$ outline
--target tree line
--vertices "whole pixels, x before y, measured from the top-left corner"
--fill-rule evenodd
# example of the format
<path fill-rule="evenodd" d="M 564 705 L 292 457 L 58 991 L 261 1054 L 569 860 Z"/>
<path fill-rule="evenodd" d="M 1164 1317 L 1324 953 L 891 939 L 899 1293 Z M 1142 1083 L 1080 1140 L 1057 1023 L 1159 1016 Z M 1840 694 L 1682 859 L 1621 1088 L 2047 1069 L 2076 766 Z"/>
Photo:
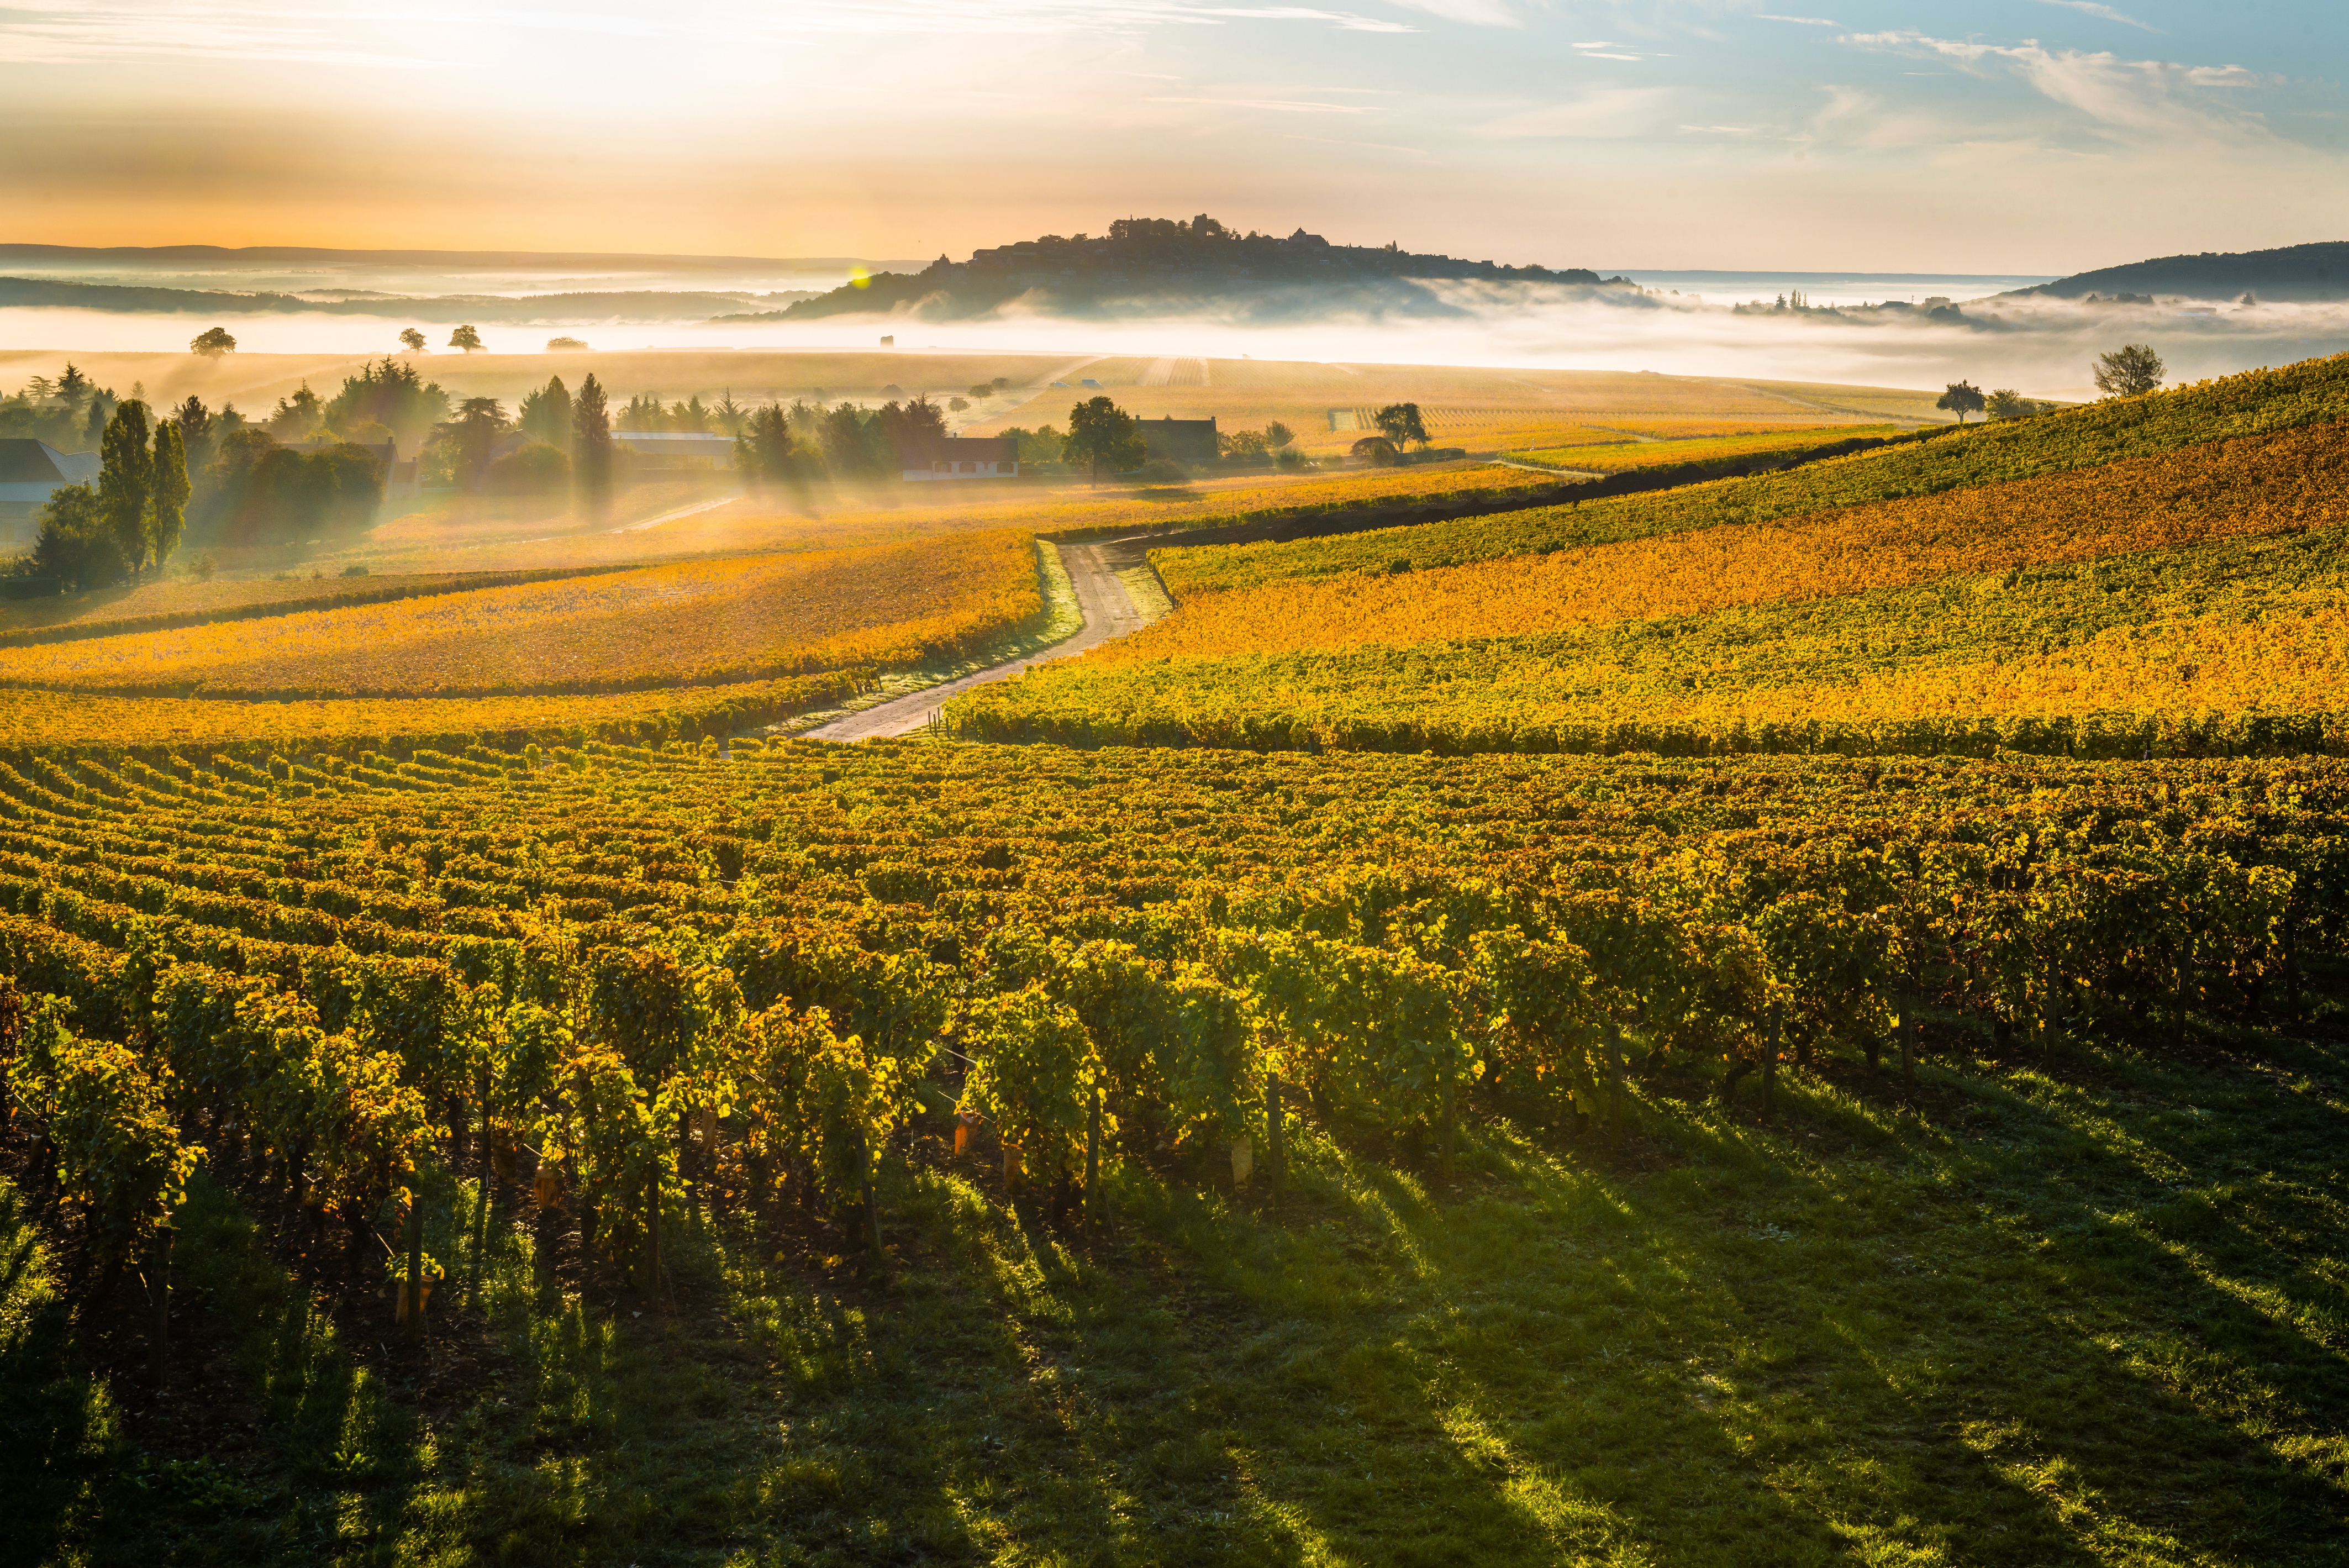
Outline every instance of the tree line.
<path fill-rule="evenodd" d="M 2108 398 L 2137 397 L 2159 389 L 2167 376 L 2166 366 L 2152 346 L 2132 344 L 2099 356 L 2092 367 L 2092 379 L 2099 392 Z M 1935 407 L 1956 414 L 1961 425 L 1969 413 L 1981 413 L 1994 421 L 2027 418 L 2054 410 L 2059 404 L 2025 397 L 2011 388 L 1983 393 L 1968 380 L 1947 384 Z"/>

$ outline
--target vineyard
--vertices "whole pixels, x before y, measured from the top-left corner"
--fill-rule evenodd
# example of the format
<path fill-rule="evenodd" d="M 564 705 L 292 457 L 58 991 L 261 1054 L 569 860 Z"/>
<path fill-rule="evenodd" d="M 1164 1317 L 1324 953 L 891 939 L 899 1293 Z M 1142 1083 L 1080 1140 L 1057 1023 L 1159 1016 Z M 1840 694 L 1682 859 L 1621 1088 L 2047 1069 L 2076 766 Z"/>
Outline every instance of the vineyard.
<path fill-rule="evenodd" d="M 1603 443 L 1578 443 L 1512 452 L 1512 457 L 1557 468 L 1609 473 L 1668 464 L 1700 463 L 1769 455 L 1798 456 L 1855 439 L 1885 439 L 1905 433 L 1899 426 L 1856 424 L 1825 429 L 1732 429 L 1717 433 L 1698 428 L 1684 431 L 1650 427 L 1651 440 L 1615 440 Z"/>
<path fill-rule="evenodd" d="M 1189 550 L 1163 558 L 1159 566 L 1176 599 L 1288 578 L 1342 576 L 1500 559 L 1683 530 L 1769 522 L 1868 503 L 1958 491 L 2168 453 L 2209 442 L 2290 431 L 2349 419 L 2349 357 L 2316 360 L 2032 420 L 1920 432 L 1930 438 L 1770 474 L 1415 527 L 1275 545 Z"/>
<path fill-rule="evenodd" d="M 0 777 L 0 948 L 8 969 L 14 1137 L 38 1146 L 30 1197 L 69 1211 L 84 1282 L 155 1268 L 188 1182 L 249 1209 L 333 1319 L 418 1279 L 446 1302 L 664 1294 L 715 1254 L 739 1273 L 795 1233 L 882 1268 L 910 1225 L 936 1247 L 936 1205 L 1030 1200 L 1071 1238 L 1132 1206 L 1346 1187 L 1353 1148 L 1455 1182 L 1530 1136 L 1594 1153 L 1654 1146 L 1707 1086 L 1853 1137 L 1871 1124 L 1827 1086 L 1857 1073 L 1897 1104 L 1947 1092 L 1948 1064 L 2047 1061 L 2107 1040 L 2189 1063 L 2201 1032 L 2292 1012 L 2339 957 L 2349 901 L 2349 776 L 2337 763 L 2176 764 L 1531 762 L 835 747 L 701 743 L 274 759 L 100 753 L 22 759 Z"/>
<path fill-rule="evenodd" d="M 1609 620 L 1700 615 L 1743 604 L 1839 597 L 1956 576 L 2007 573 L 2241 537 L 2349 527 L 2349 452 L 2341 426 L 2326 425 L 2044 476 L 1759 523 L 1678 531 L 1516 559 L 1350 577 L 1308 577 L 1221 593 L 1198 591 L 1186 569 L 1186 554 L 1169 554 L 1162 566 L 1185 613 L 1091 656 L 1095 664 L 1474 637 L 1514 637 Z"/>
<path fill-rule="evenodd" d="M 1195 493 L 835 512 L 782 549 L 519 582 L 318 580 L 222 595 L 200 625 L 166 595 L 0 649 L 0 1511 L 27 1561 L 690 1563 L 2344 1563 L 2343 1016 L 2349 966 L 2349 358 L 1895 442 L 1779 473 L 1288 542 L 1112 551 L 1101 569 L 1172 615 L 1124 639 L 957 698 L 922 737 L 844 746 L 766 732 L 918 665 L 989 658 L 1078 597 L 1035 535 L 1445 500 L 1545 475 L 1435 467 Z M 1698 384 L 1656 379 L 1657 418 L 1700 417 Z"/>
<path fill-rule="evenodd" d="M 745 681 L 859 666 L 905 664 L 964 652 L 1000 638 L 1041 612 L 1034 545 L 1026 534 L 962 534 L 896 546 L 682 564 L 457 594 L 402 597 L 396 602 L 0 651 L 0 683 L 59 690 L 233 698 L 497 695 L 604 691 Z"/>
<path fill-rule="evenodd" d="M 1949 579 L 1914 587 L 1651 621 L 1609 622 L 1575 633 L 1125 663 L 1079 661 L 971 694 L 951 710 L 957 732 L 973 739 L 1269 749 L 1712 754 L 1784 753 L 1986 754 L 2001 749 L 2078 757 L 2349 754 L 2349 710 L 2344 710 L 2344 535 L 2333 532 Z"/>

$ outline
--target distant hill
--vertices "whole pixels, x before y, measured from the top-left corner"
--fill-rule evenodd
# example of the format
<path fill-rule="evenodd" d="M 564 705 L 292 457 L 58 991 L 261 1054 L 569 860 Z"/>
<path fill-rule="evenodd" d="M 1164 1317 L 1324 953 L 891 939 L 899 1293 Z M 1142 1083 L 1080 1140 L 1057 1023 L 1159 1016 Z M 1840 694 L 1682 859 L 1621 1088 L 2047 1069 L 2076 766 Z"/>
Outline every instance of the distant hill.
<path fill-rule="evenodd" d="M 2093 295 L 2108 299 L 2119 295 L 2217 301 L 2236 299 L 2245 293 L 2276 302 L 2349 300 L 2349 242 L 2326 242 L 2243 253 L 2207 253 L 2176 255 L 2091 271 L 2014 292 L 2009 296 L 2038 296 L 2078 299 Z"/>
<path fill-rule="evenodd" d="M 1617 291 L 1629 302 L 1646 297 L 1627 278 L 1604 278 L 1591 270 L 1506 265 L 1378 247 L 1339 245 L 1300 229 L 1286 237 L 1232 231 L 1205 213 L 1192 220 L 1126 219 L 1112 223 L 1106 236 L 1044 237 L 975 252 L 965 264 L 940 258 L 916 274 L 882 273 L 762 318 L 797 320 L 849 315 L 901 315 L 925 320 L 971 319 L 1011 309 L 1080 318 L 1106 319 L 1143 314 L 1206 313 L 1260 321 L 1331 315 L 1436 316 L 1460 313 L 1427 285 L 1444 281 L 1542 284 Z"/>
<path fill-rule="evenodd" d="M 228 316 L 311 314 L 398 318 L 433 323 L 575 325 L 605 322 L 688 322 L 755 303 L 786 304 L 815 296 L 812 291 L 779 291 L 759 295 L 651 290 L 569 293 L 529 296 L 404 296 L 360 290 L 320 290 L 316 294 L 198 290 L 155 286 L 92 284 L 57 279 L 0 276 L 0 307 L 74 308 L 115 313 Z"/>

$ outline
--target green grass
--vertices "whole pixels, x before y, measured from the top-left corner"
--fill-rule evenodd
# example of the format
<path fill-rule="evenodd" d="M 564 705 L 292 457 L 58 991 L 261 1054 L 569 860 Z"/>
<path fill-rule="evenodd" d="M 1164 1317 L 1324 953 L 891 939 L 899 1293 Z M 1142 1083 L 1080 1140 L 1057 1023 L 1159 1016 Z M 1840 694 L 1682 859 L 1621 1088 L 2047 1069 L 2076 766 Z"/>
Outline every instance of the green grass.
<path fill-rule="evenodd" d="M 250 1408 L 252 1439 L 164 1459 L 140 1446 L 137 1379 L 85 1377 L 21 1218 L 0 1210 L 10 1267 L 0 1305 L 1 1516 L 22 1561 L 512 1563 L 2327 1563 L 2349 1561 L 2349 1046 L 2246 1030 L 2204 1037 L 2196 1066 L 2082 1047 L 2052 1064 L 1956 1061 L 1928 1068 L 1918 1117 L 1854 1065 L 1789 1076 L 1775 1119 L 1705 1102 L 1706 1081 L 1661 1071 L 1647 1082 L 1640 1135 L 1619 1159 L 1494 1123 L 1471 1135 L 1452 1191 L 1406 1153 L 1381 1155 L 1307 1132 L 1286 1209 L 1129 1168 L 1115 1177 L 1119 1233 L 1091 1250 L 1004 1211 L 972 1166 L 901 1168 L 886 1190 L 894 1274 L 876 1285 L 822 1256 L 704 1227 L 685 1244 L 683 1307 L 637 1317 L 534 1295 L 523 1237 L 501 1229 L 475 1371 L 419 1390 L 312 1312 L 233 1201 L 209 1187 L 182 1231 L 183 1312 L 223 1343 L 220 1388 Z"/>

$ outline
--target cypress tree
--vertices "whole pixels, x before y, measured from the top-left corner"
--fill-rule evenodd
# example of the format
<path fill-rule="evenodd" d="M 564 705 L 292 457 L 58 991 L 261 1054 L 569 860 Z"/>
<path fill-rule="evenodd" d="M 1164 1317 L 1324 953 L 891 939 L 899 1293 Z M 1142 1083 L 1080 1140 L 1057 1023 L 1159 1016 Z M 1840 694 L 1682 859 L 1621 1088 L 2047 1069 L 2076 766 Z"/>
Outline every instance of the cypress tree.
<path fill-rule="evenodd" d="M 143 402 L 134 400 L 120 403 L 105 426 L 100 441 L 101 470 L 98 492 L 108 524 L 127 569 L 134 576 L 143 566 L 149 547 L 149 514 L 154 488 L 154 461 L 149 448 L 148 411 Z"/>
<path fill-rule="evenodd" d="M 180 423 L 167 419 L 156 428 L 151 459 L 153 476 L 148 541 L 154 565 L 160 569 L 178 544 L 184 531 L 186 506 L 191 493 L 183 433 Z"/>
<path fill-rule="evenodd" d="M 608 495 L 611 487 L 612 447 L 606 395 L 593 373 L 588 373 L 573 402 L 574 442 L 574 469 L 581 493 L 589 500 L 598 502 Z"/>

